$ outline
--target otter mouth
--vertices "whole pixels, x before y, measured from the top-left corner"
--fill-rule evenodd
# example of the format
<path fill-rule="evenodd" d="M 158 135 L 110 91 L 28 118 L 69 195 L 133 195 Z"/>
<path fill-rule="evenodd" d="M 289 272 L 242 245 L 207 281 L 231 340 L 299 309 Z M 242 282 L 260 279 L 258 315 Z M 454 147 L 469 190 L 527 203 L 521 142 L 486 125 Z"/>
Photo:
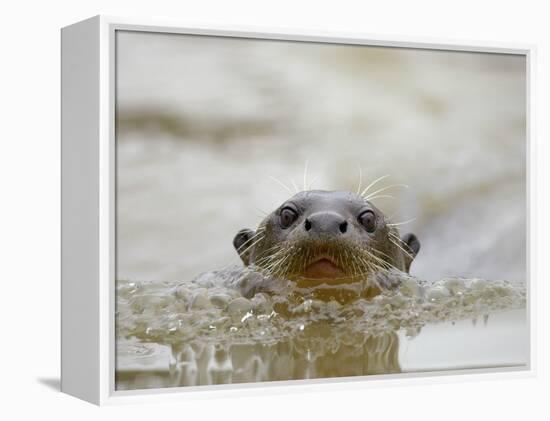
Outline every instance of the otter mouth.
<path fill-rule="evenodd" d="M 303 277 L 310 279 L 332 279 L 341 278 L 346 275 L 344 271 L 335 261 L 332 257 L 323 255 L 316 258 L 308 264 L 303 272 Z"/>

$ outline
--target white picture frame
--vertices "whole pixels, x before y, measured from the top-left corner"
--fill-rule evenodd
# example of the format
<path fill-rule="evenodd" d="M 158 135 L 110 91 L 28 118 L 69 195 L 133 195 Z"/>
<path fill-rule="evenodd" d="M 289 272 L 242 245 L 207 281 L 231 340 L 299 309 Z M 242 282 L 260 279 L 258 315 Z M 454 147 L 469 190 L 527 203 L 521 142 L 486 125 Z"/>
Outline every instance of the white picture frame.
<path fill-rule="evenodd" d="M 414 374 L 398 374 L 315 380 L 156 389 L 133 391 L 116 391 L 114 386 L 115 362 L 115 148 L 115 98 L 114 85 L 115 63 L 115 31 L 120 30 L 320 42 L 499 53 L 525 55 L 527 64 L 527 199 L 529 207 L 527 222 L 528 239 L 527 256 L 527 293 L 530 298 L 536 293 L 536 281 L 533 277 L 533 216 L 533 130 L 530 110 L 532 102 L 534 46 L 482 42 L 464 43 L 457 41 L 380 37 L 363 34 L 298 31 L 287 32 L 272 28 L 254 28 L 234 26 L 195 26 L 173 22 L 98 16 L 63 28 L 61 33 L 62 55 L 62 320 L 62 367 L 61 388 L 63 392 L 99 405 L 128 402 L 208 397 L 214 395 L 248 395 L 268 393 L 293 393 L 297 390 L 308 391 L 341 388 L 369 387 L 392 383 L 407 384 L 473 380 L 484 378 L 507 378 L 531 376 L 535 374 L 534 337 L 534 300 L 528 299 L 527 310 L 530 333 L 530 355 L 527 367 L 474 369 Z"/>

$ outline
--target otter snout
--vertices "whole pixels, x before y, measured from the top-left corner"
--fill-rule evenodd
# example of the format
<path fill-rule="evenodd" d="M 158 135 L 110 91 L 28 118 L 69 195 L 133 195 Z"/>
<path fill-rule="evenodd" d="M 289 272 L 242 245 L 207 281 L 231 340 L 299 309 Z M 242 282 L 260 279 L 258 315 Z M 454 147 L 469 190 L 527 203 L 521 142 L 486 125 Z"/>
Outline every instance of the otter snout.
<path fill-rule="evenodd" d="M 343 216 L 334 212 L 317 212 L 310 215 L 304 220 L 304 228 L 309 234 L 316 235 L 329 235 L 331 236 L 345 234 L 348 228 L 348 223 Z"/>

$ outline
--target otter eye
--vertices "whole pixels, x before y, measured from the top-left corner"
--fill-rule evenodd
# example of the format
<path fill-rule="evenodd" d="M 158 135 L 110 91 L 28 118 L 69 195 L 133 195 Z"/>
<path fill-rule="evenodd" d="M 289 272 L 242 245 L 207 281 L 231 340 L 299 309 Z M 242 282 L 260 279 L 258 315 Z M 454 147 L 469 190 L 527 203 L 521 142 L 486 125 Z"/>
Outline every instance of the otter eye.
<path fill-rule="evenodd" d="M 287 228 L 297 219 L 298 215 L 296 211 L 289 207 L 286 207 L 281 210 L 280 215 L 280 221 L 282 228 Z"/>
<path fill-rule="evenodd" d="M 359 215 L 358 220 L 360 224 L 364 226 L 367 231 L 367 232 L 372 233 L 371 232 L 375 231 L 376 225 L 376 217 L 373 211 L 369 210 L 367 210 Z"/>

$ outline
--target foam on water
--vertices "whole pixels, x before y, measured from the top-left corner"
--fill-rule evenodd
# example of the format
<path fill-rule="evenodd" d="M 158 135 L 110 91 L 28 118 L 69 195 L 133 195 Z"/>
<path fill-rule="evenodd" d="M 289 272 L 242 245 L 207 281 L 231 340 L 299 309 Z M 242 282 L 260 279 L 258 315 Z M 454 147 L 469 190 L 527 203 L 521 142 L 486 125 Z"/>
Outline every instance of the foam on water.
<path fill-rule="evenodd" d="M 275 290 L 242 295 L 243 285 L 250 280 L 250 271 L 232 268 L 204 274 L 189 282 L 150 282 L 142 283 L 119 281 L 117 288 L 117 334 L 120 352 L 140 357 L 154 351 L 142 348 L 146 343 L 169 346 L 171 354 L 170 367 L 160 385 L 165 386 L 192 385 L 359 375 L 397 372 L 401 370 L 398 357 L 399 345 L 398 332 L 410 337 L 416 336 L 426 324 L 487 317 L 491 313 L 525 307 L 525 284 L 475 279 L 444 279 L 438 282 L 428 283 L 402 273 L 385 274 L 401 284 L 369 300 L 361 298 L 361 283 L 354 285 L 343 295 L 334 294 L 334 299 L 316 299 L 316 294 L 324 286 L 298 291 L 292 282 L 283 282 Z M 135 387 L 135 380 L 128 371 L 121 370 L 117 378 L 119 388 Z M 145 383 L 141 387 L 157 387 L 159 382 Z M 350 298 L 350 291 L 358 294 Z"/>

